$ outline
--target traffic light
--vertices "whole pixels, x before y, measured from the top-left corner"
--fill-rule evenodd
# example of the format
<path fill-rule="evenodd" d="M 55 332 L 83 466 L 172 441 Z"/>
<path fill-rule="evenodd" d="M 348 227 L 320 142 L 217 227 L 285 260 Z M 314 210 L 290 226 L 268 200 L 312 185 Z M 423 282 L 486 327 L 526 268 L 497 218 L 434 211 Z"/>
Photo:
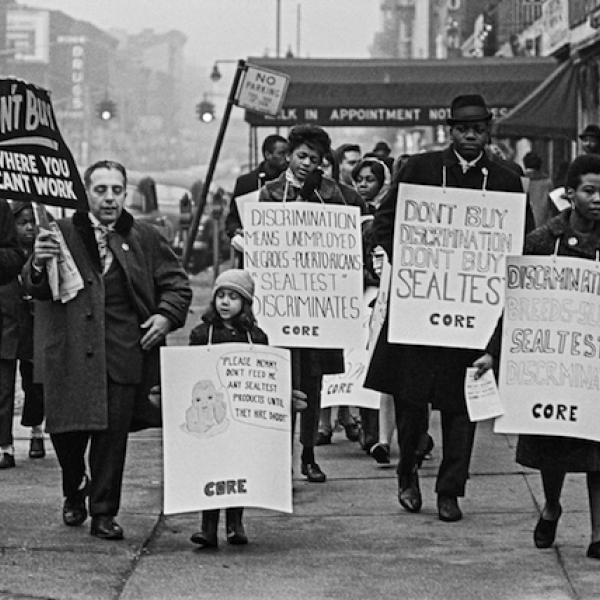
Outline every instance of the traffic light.
<path fill-rule="evenodd" d="M 108 121 L 116 116 L 116 106 L 115 102 L 109 99 L 103 99 L 98 103 L 97 108 L 97 114 L 100 119 L 104 121 Z"/>
<path fill-rule="evenodd" d="M 209 123 L 214 120 L 215 116 L 215 107 L 213 103 L 205 99 L 196 105 L 196 112 L 199 119 L 200 120 L 205 123 Z"/>

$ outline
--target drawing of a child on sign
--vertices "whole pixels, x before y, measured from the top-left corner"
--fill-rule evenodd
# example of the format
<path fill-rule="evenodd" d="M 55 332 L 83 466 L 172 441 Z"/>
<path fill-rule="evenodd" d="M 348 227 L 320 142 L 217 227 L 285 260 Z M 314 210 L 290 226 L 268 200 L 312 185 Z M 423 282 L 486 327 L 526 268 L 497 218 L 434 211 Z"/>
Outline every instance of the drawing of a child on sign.
<path fill-rule="evenodd" d="M 229 420 L 227 416 L 227 406 L 224 400 L 224 393 L 217 390 L 212 380 L 200 380 L 194 386 L 192 392 L 192 405 L 186 409 L 185 418 L 185 423 L 180 427 L 185 431 L 198 437 L 203 438 L 213 437 L 225 431 L 229 425 Z"/>

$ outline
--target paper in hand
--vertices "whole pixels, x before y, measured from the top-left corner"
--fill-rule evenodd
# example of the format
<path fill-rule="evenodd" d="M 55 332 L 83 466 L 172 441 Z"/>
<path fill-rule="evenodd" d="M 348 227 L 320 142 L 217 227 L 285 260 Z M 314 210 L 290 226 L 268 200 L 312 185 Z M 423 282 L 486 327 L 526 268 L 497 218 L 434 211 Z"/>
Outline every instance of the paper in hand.
<path fill-rule="evenodd" d="M 471 422 L 486 420 L 504 414 L 504 409 L 501 402 L 494 376 L 493 370 L 489 369 L 478 379 L 473 378 L 478 368 L 472 367 L 466 369 L 465 384 L 464 386 L 467 409 Z"/>

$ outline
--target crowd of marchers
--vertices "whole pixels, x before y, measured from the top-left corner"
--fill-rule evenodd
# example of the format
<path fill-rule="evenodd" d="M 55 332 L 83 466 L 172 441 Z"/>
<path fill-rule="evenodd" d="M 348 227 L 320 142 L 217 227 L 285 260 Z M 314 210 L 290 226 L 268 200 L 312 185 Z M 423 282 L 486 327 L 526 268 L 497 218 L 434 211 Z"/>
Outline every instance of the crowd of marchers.
<path fill-rule="evenodd" d="M 185 324 L 192 295 L 187 275 L 167 241 L 150 225 L 134 220 L 124 207 L 127 187 L 127 169 L 117 161 L 103 160 L 90 165 L 83 175 L 90 211 L 38 226 L 31 203 L 0 199 L 0 470 L 16 467 L 12 432 L 17 368 L 24 394 L 21 424 L 31 428 L 30 459 L 44 458 L 47 433 L 60 466 L 63 524 L 75 528 L 91 517 L 90 534 L 108 540 L 122 539 L 125 533 L 115 519 L 119 511 L 128 433 L 155 424 L 159 386 L 159 351 L 168 333 Z M 506 145 L 491 142 L 492 115 L 481 95 L 463 95 L 453 99 L 447 124 L 451 143 L 443 150 L 392 158 L 389 144 L 381 140 L 366 154 L 357 143 L 344 143 L 333 150 L 329 133 L 314 124 L 292 127 L 287 138 L 269 134 L 262 146 L 263 161 L 253 170 L 237 178 L 225 226 L 235 253 L 233 266 L 216 279 L 207 308 L 190 333 L 190 345 L 237 342 L 269 344 L 253 310 L 254 282 L 243 266 L 244 232 L 236 199 L 255 191 L 259 201 L 316 203 L 358 207 L 362 217 L 364 289 L 377 288 L 384 263 L 393 261 L 395 220 L 399 185 L 403 183 L 512 193 L 527 192 L 524 254 L 554 254 L 596 260 L 600 252 L 600 127 L 589 124 L 580 134 L 583 152 L 552 179 L 535 152 L 526 153 L 520 166 Z M 478 376 L 499 365 L 502 317 L 486 347 L 476 350 L 389 342 L 387 317 L 376 343 L 364 386 L 381 394 L 379 410 L 352 407 L 321 408 L 322 376 L 344 372 L 343 348 L 296 348 L 292 368 L 292 436 L 299 420 L 300 472 L 310 483 L 324 483 L 328 478 L 317 461 L 316 448 L 331 443 L 335 430 L 342 430 L 379 464 L 390 464 L 392 438 L 396 430 L 400 457 L 397 467 L 398 501 L 407 512 L 419 513 L 423 503 L 418 471 L 435 446 L 429 431 L 430 410 L 441 412 L 440 462 L 435 488 L 439 520 L 456 523 L 464 517 L 458 500 L 465 495 L 476 427 L 467 413 L 464 386 L 465 369 L 476 366 Z M 561 494 L 566 472 L 586 472 L 591 520 L 591 537 L 586 556 L 600 559 L 600 443 L 571 437 L 520 435 L 515 460 L 540 471 L 545 500 L 532 533 L 536 548 L 552 546 L 562 511 Z M 67 302 L 53 299 L 47 268 L 66 248 L 81 276 L 81 289 Z M 217 548 L 219 510 L 203 511 L 200 528 L 190 539 L 203 548 Z M 227 542 L 244 545 L 249 541 L 242 521 L 243 507 L 226 509 Z"/>

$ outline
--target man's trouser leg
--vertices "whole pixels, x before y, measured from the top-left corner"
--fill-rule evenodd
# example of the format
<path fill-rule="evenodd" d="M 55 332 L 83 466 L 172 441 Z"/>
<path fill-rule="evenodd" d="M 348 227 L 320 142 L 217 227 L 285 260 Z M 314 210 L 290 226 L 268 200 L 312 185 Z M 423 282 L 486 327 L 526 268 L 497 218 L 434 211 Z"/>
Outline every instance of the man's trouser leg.
<path fill-rule="evenodd" d="M 394 394 L 395 411 L 400 458 L 397 469 L 397 473 L 400 478 L 406 478 L 413 472 L 416 462 L 416 451 L 420 437 L 428 429 L 428 409 L 427 405 L 409 405 Z"/>
<path fill-rule="evenodd" d="M 50 436 L 62 473 L 62 486 L 63 496 L 69 498 L 75 495 L 82 483 L 83 478 L 86 471 L 84 458 L 86 449 L 90 435 L 89 431 L 74 431 L 76 432 L 52 433 Z"/>
<path fill-rule="evenodd" d="M 466 413 L 451 413 L 441 410 L 441 421 L 443 452 L 443 457 L 439 468 L 436 485 L 436 494 L 455 497 L 464 496 L 466 483 L 469 473 L 469 468 L 475 433 L 476 423 L 471 423 Z"/>
<path fill-rule="evenodd" d="M 108 421 L 109 425 L 107 430 L 92 432 L 89 458 L 92 483 L 90 493 L 90 512 L 91 516 L 102 515 L 116 516 L 120 505 L 121 489 L 129 429 L 133 413 L 136 391 L 136 385 L 122 385 L 108 380 Z"/>

